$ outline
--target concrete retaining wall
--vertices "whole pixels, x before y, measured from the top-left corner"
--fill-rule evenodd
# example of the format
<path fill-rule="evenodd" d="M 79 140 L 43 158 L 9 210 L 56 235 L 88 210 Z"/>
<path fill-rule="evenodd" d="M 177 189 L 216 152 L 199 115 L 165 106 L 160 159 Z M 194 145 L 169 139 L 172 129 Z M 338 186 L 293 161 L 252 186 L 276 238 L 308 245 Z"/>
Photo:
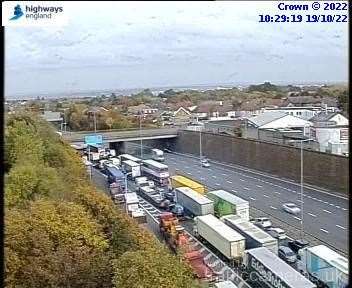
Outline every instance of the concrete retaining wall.
<path fill-rule="evenodd" d="M 202 150 L 204 155 L 214 160 L 235 164 L 276 175 L 287 179 L 291 179 L 300 182 L 300 149 L 288 146 L 269 143 L 229 136 L 207 133 L 202 133 Z M 304 182 L 308 184 L 314 185 L 348 195 L 348 181 L 349 177 L 348 168 L 349 161 L 348 157 L 335 155 L 314 151 L 304 150 Z M 175 144 L 175 151 L 199 155 L 199 132 L 189 131 L 180 131 Z"/>

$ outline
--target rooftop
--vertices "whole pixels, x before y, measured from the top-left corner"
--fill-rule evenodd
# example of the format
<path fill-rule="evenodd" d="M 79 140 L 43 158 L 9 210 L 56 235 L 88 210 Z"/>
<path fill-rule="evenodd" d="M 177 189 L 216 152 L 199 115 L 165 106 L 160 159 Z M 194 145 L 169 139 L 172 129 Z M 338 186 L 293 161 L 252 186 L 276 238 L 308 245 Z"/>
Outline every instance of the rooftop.
<path fill-rule="evenodd" d="M 248 121 L 259 127 L 274 121 L 278 119 L 282 118 L 288 115 L 287 113 L 280 111 L 271 111 L 269 112 L 265 112 L 257 116 L 252 117 L 248 118 Z"/>

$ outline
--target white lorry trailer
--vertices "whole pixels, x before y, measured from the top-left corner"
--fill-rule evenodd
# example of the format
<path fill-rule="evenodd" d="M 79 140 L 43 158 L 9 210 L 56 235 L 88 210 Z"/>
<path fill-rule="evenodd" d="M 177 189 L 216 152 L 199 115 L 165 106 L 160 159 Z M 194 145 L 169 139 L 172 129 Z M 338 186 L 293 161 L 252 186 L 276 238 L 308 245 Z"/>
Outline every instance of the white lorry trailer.
<path fill-rule="evenodd" d="M 229 215 L 221 217 L 221 220 L 226 224 L 238 232 L 246 238 L 246 249 L 256 248 L 261 247 L 265 247 L 275 254 L 278 255 L 278 240 L 273 237 L 252 223 L 243 219 L 237 215 Z"/>
<path fill-rule="evenodd" d="M 124 160 L 126 161 L 122 161 L 121 165 L 122 169 L 127 173 L 132 173 L 130 174 L 129 174 L 129 178 L 131 178 L 133 179 L 137 177 L 141 176 L 141 164 L 135 162 L 131 160 Z"/>
<path fill-rule="evenodd" d="M 237 232 L 225 224 L 213 215 L 209 214 L 202 216 L 198 216 L 194 218 L 195 222 L 195 226 L 194 229 L 195 235 L 203 239 L 204 239 L 220 252 L 232 265 L 236 261 L 241 261 L 244 253 L 245 245 L 245 238 Z"/>
<path fill-rule="evenodd" d="M 163 162 L 165 160 L 163 151 L 158 149 L 154 149 L 150 150 L 152 151 L 152 158 L 153 160 Z"/>
<path fill-rule="evenodd" d="M 282 260 L 276 255 L 263 246 L 258 248 L 250 249 L 245 251 L 244 254 L 243 264 L 249 276 L 248 281 L 254 283 L 260 283 L 262 287 L 275 288 L 316 288 L 316 285 L 310 281 L 288 264 Z"/>
<path fill-rule="evenodd" d="M 316 283 L 318 287 L 339 288 L 344 288 L 348 287 L 348 259 L 342 256 L 324 245 L 318 245 L 313 247 L 307 247 L 299 250 L 299 256 L 300 260 L 298 261 L 297 266 L 298 270 L 305 274 L 310 278 L 312 282 Z"/>
<path fill-rule="evenodd" d="M 180 187 L 175 189 L 175 194 L 176 202 L 184 208 L 184 211 L 192 216 L 199 216 L 209 214 L 213 214 L 214 212 L 213 201 L 195 191 L 188 187 Z"/>

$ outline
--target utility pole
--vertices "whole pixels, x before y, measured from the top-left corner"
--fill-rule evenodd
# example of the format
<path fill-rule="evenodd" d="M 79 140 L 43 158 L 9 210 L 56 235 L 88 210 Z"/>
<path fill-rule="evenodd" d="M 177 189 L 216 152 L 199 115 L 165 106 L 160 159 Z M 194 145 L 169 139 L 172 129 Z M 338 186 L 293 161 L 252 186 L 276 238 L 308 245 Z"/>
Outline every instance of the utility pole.
<path fill-rule="evenodd" d="M 142 114 L 141 110 L 139 111 L 140 117 L 139 129 L 140 143 L 140 156 L 142 160 L 143 158 L 143 145 L 141 133 L 142 125 Z"/>
<path fill-rule="evenodd" d="M 202 136 L 201 138 L 202 134 L 202 127 L 200 127 L 200 132 L 199 141 L 199 145 L 200 149 L 199 147 L 200 153 L 200 160 L 202 160 Z"/>
<path fill-rule="evenodd" d="M 96 111 L 93 111 L 94 119 L 94 132 L 96 135 Z"/>

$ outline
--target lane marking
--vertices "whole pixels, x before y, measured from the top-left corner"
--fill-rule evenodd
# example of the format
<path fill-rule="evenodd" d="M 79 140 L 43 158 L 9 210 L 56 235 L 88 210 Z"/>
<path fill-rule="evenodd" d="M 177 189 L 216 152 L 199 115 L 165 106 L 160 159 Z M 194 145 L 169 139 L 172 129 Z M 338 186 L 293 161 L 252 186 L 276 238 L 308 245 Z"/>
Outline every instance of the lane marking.
<path fill-rule="evenodd" d="M 329 211 L 324 209 L 323 211 L 330 214 L 333 213 Z"/>
<path fill-rule="evenodd" d="M 269 196 L 263 194 L 263 197 L 269 198 Z"/>
<path fill-rule="evenodd" d="M 310 213 L 306 213 L 309 215 L 313 217 L 318 217 L 315 215 Z"/>
<path fill-rule="evenodd" d="M 279 195 L 282 193 L 275 191 L 273 192 Z"/>
<path fill-rule="evenodd" d="M 295 216 L 293 218 L 297 219 L 297 220 L 301 221 L 301 219 Z"/>
<path fill-rule="evenodd" d="M 205 178 L 203 177 L 199 178 L 202 180 L 205 180 Z"/>
<path fill-rule="evenodd" d="M 258 185 L 256 185 L 256 187 L 261 188 L 264 186 Z"/>
<path fill-rule="evenodd" d="M 218 178 L 214 175 L 211 177 L 216 178 Z"/>
<path fill-rule="evenodd" d="M 232 182 L 230 181 L 226 181 L 227 183 L 232 184 Z"/>
<path fill-rule="evenodd" d="M 344 208 L 340 208 L 345 211 L 348 209 Z"/>
<path fill-rule="evenodd" d="M 316 200 L 317 200 L 317 199 L 313 197 L 310 199 Z"/>
<path fill-rule="evenodd" d="M 346 230 L 346 228 L 339 225 L 337 225 L 335 226 L 344 230 Z"/>
<path fill-rule="evenodd" d="M 192 173 L 188 172 L 187 173 L 187 174 L 192 175 Z"/>
<path fill-rule="evenodd" d="M 330 203 L 329 204 L 330 206 L 334 206 L 334 204 Z"/>
<path fill-rule="evenodd" d="M 232 192 L 237 193 L 237 191 L 235 190 L 231 190 Z"/>
<path fill-rule="evenodd" d="M 239 180 L 243 182 L 246 180 L 240 178 Z"/>
<path fill-rule="evenodd" d="M 220 184 L 219 183 L 215 183 L 215 185 L 220 186 Z"/>
<path fill-rule="evenodd" d="M 257 199 L 250 197 L 251 200 L 255 201 Z"/>
<path fill-rule="evenodd" d="M 248 190 L 250 190 L 250 188 L 244 187 L 243 188 L 243 189 Z"/>
<path fill-rule="evenodd" d="M 323 203 L 328 204 L 328 202 L 327 201 L 323 201 Z"/>
<path fill-rule="evenodd" d="M 226 174 L 221 174 L 224 176 L 229 176 Z"/>
<path fill-rule="evenodd" d="M 304 203 L 304 202 L 300 200 L 296 200 L 297 202 Z"/>
<path fill-rule="evenodd" d="M 276 207 L 270 206 L 271 209 L 277 210 L 277 208 Z"/>
<path fill-rule="evenodd" d="M 340 206 L 336 205 L 335 207 L 339 209 L 340 209 Z"/>
<path fill-rule="evenodd" d="M 328 233 L 330 232 L 324 229 L 319 229 L 322 231 L 326 233 Z"/>

